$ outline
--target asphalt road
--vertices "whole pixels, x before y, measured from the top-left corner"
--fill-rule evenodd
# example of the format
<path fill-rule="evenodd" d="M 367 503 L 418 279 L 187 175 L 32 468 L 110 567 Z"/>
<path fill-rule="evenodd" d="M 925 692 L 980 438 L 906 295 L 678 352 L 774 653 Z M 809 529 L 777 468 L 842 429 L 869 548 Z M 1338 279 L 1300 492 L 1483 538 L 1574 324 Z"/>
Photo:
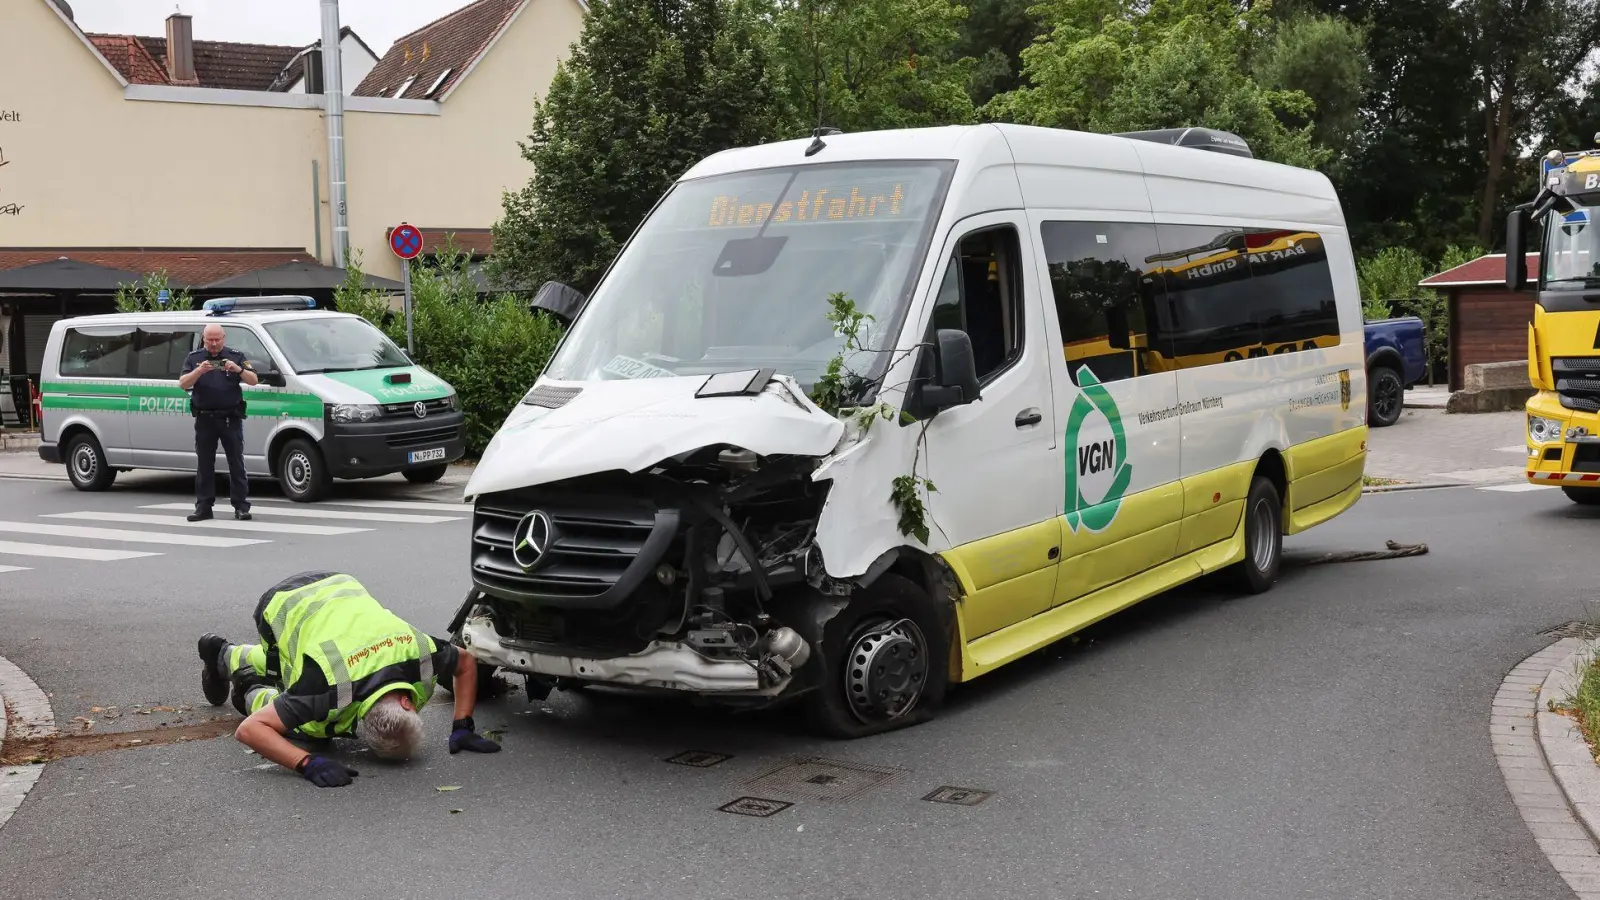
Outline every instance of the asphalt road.
<path fill-rule="evenodd" d="M 362 773 L 353 787 L 322 791 L 253 757 L 231 738 L 107 752 L 53 762 L 0 837 L 0 898 L 227 898 L 293 891 L 382 898 L 1216 898 L 1222 900 L 1572 897 L 1515 812 L 1491 753 L 1486 717 L 1503 673 L 1551 640 L 1538 632 L 1578 618 L 1600 517 L 1553 493 L 1450 489 L 1368 496 L 1347 516 L 1287 543 L 1295 558 L 1423 540 L 1432 553 L 1413 559 L 1289 568 L 1273 593 L 1244 599 L 1196 586 L 1147 603 L 1100 626 L 1078 643 L 1049 649 L 956 692 L 941 719 L 924 726 L 849 744 L 815 739 L 780 716 L 729 717 L 672 703 L 557 693 L 547 705 L 516 696 L 480 705 L 479 724 L 505 730 L 501 754 L 447 754 L 448 705 L 429 706 L 430 751 L 404 768 L 378 763 L 359 750 L 341 753 Z M 267 535 L 273 542 L 212 551 L 156 546 L 164 555 L 112 561 L 42 560 L 30 571 L 0 573 L 0 651 L 51 692 L 58 722 L 96 717 L 95 729 L 149 726 L 219 715 L 200 698 L 193 643 L 203 629 L 247 634 L 254 597 L 278 577 L 310 567 L 343 567 L 418 626 L 441 630 L 465 588 L 466 522 L 364 524 L 372 531 L 332 536 Z M 744 795 L 772 795 L 743 783 L 791 760 L 812 756 L 894 770 L 849 802 L 800 801 L 767 819 L 729 814 L 717 808 Z M 184 498 L 182 494 L 77 494 L 69 486 L 0 481 L 0 520 L 76 510 L 131 511 Z M 977 807 L 926 802 L 921 798 L 944 785 L 994 792 Z M 107 720 L 88 711 L 136 704 L 197 709 Z M 705 769 L 663 761 L 687 749 L 732 755 Z"/>

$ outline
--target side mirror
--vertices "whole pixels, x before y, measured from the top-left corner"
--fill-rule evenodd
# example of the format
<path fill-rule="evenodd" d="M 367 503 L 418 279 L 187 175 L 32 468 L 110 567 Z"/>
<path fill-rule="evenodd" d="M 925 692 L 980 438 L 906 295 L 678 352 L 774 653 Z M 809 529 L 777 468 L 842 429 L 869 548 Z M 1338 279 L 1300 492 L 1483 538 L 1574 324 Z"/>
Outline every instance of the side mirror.
<path fill-rule="evenodd" d="M 1506 225 L 1506 285 L 1509 290 L 1520 291 L 1527 289 L 1528 282 L 1526 260 L 1527 229 L 1530 223 L 1529 213 L 1526 208 L 1517 208 L 1508 214 Z"/>
<path fill-rule="evenodd" d="M 981 397 L 973 349 L 970 337 L 966 332 L 955 329 L 939 329 L 937 333 L 935 359 L 937 375 L 933 383 L 925 384 L 921 391 L 923 405 L 931 412 L 973 402 Z"/>
<path fill-rule="evenodd" d="M 258 374 L 258 379 L 259 383 L 275 387 L 285 387 L 287 384 L 286 377 L 280 372 L 267 372 Z"/>
<path fill-rule="evenodd" d="M 586 296 L 570 286 L 554 281 L 549 281 L 542 285 L 530 303 L 530 310 L 541 310 L 549 313 L 558 319 L 566 326 L 570 326 L 586 302 Z"/>

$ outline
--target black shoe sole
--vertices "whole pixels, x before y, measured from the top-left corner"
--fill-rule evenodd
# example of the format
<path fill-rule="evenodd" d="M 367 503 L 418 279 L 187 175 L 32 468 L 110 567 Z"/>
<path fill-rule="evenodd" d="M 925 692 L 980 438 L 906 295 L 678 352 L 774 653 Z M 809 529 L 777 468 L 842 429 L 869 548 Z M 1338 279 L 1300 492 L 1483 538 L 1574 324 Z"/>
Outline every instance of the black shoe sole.
<path fill-rule="evenodd" d="M 208 653 L 206 645 L 216 639 L 215 635 L 207 634 L 200 639 L 197 649 L 203 665 L 201 676 L 202 690 L 208 702 L 213 706 L 219 706 L 226 702 L 229 696 L 230 685 L 229 680 L 223 677 L 217 668 L 217 652 Z"/>

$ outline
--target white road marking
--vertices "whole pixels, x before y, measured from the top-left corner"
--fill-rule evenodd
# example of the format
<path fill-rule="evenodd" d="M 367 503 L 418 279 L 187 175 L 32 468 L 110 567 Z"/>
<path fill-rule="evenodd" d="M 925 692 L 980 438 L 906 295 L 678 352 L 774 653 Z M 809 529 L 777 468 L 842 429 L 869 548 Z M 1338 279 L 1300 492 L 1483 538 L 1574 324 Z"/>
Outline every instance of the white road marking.
<path fill-rule="evenodd" d="M 444 502 L 371 500 L 351 499 L 319 501 L 316 505 L 316 509 L 328 506 L 346 506 L 360 508 L 435 511 L 442 512 L 456 512 L 471 513 L 472 504 Z M 263 503 L 289 504 L 296 502 L 283 498 L 251 498 L 252 508 L 257 509 L 256 504 Z"/>
<path fill-rule="evenodd" d="M 100 561 L 122 560 L 141 557 L 163 555 L 152 552 L 98 549 L 4 541 L 0 541 L 0 554 L 6 554 Z"/>
<path fill-rule="evenodd" d="M 349 519 L 373 522 L 428 524 L 461 520 L 461 516 L 427 516 L 411 514 L 370 512 L 356 510 L 342 511 L 319 509 L 299 509 L 272 507 L 259 507 L 252 505 L 252 513 L 259 515 L 274 515 L 299 518 L 324 519 Z M 140 508 L 168 510 L 193 510 L 193 503 L 168 503 L 147 505 Z"/>
<path fill-rule="evenodd" d="M 26 571 L 31 570 L 27 567 L 14 566 L 4 565 L 0 565 L 0 573 L 19 571 Z"/>
<path fill-rule="evenodd" d="M 263 539 L 217 537 L 206 535 L 140 531 L 125 529 L 111 529 L 82 526 L 56 525 L 42 522 L 0 521 L 0 532 L 87 538 L 120 541 L 222 548 L 243 546 L 269 542 Z"/>
<path fill-rule="evenodd" d="M 1510 453 L 1523 454 L 1527 453 L 1527 446 L 1520 444 L 1518 445 L 1496 448 L 1497 451 Z"/>
<path fill-rule="evenodd" d="M 118 522 L 190 528 L 215 528 L 227 530 L 266 532 L 288 534 L 327 535 L 346 534 L 372 530 L 367 528 L 305 525 L 251 521 L 247 522 L 221 518 L 190 523 L 183 517 L 133 513 L 80 511 L 78 512 L 47 514 L 47 517 L 106 522 Z"/>
<path fill-rule="evenodd" d="M 1479 490 L 1488 491 L 1506 492 L 1511 493 L 1544 490 L 1555 485 L 1545 485 L 1530 483 L 1524 483 L 1522 484 L 1512 484 L 1487 486 L 1478 488 Z"/>

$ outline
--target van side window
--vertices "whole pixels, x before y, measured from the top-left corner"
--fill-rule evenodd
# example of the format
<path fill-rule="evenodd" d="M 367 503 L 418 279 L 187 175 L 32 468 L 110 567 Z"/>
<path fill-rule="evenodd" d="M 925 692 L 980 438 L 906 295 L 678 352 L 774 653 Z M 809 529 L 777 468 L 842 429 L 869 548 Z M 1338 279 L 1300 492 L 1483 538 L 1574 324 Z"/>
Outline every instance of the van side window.
<path fill-rule="evenodd" d="M 124 379 L 130 376 L 135 333 L 133 326 L 95 326 L 69 329 L 65 335 L 58 373 L 67 377 Z"/>
<path fill-rule="evenodd" d="M 238 351 L 244 355 L 258 375 L 277 371 L 276 364 L 257 335 L 247 327 L 237 326 L 224 326 L 225 344 L 228 348 Z"/>
<path fill-rule="evenodd" d="M 1041 224 L 1041 233 L 1068 369 L 1075 384 L 1080 383 L 1080 370 L 1086 367 L 1100 383 L 1130 378 L 1153 369 L 1148 353 L 1162 349 L 1159 338 L 1153 338 L 1150 319 L 1161 288 L 1148 273 L 1158 252 L 1155 225 L 1134 223 L 1052 221 Z"/>
<path fill-rule="evenodd" d="M 986 383 L 1019 359 L 1023 346 L 1023 286 L 1021 280 L 1019 233 L 1012 226 L 1002 226 L 973 233 L 964 237 L 948 264 L 935 301 L 931 324 L 934 329 L 952 329 L 965 331 L 971 339 L 979 382 Z"/>
<path fill-rule="evenodd" d="M 183 363 L 186 356 L 200 345 L 200 328 L 196 326 L 163 327 L 140 327 L 138 345 L 135 361 L 134 377 L 153 379 L 176 379 L 181 376 Z"/>
<path fill-rule="evenodd" d="M 1190 368 L 1288 352 L 1338 345 L 1339 329 L 1331 276 L 1320 234 L 1301 231 L 1250 229 L 1239 227 L 1160 225 L 1157 232 L 1165 260 L 1160 273 L 1169 297 L 1173 348 L 1179 367 Z"/>

